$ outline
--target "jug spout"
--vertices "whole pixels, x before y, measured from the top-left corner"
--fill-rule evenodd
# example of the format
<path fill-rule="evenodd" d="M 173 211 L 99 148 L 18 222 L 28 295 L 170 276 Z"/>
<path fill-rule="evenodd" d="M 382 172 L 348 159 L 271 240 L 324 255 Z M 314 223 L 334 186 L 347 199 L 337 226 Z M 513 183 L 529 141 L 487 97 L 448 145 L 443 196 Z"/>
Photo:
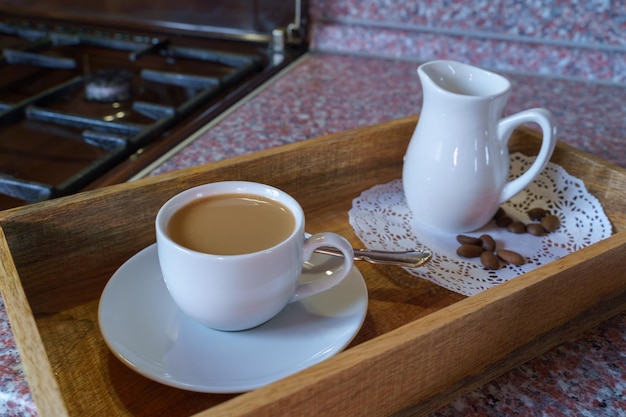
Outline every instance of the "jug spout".
<path fill-rule="evenodd" d="M 474 66 L 459 62 L 447 60 L 438 60 L 422 64 L 418 69 L 418 75 L 424 89 L 424 94 L 428 88 L 434 88 L 443 93 L 447 93 L 455 95 L 482 97 L 492 97 L 505 94 L 510 90 L 511 86 L 508 79 L 500 75 Z"/>

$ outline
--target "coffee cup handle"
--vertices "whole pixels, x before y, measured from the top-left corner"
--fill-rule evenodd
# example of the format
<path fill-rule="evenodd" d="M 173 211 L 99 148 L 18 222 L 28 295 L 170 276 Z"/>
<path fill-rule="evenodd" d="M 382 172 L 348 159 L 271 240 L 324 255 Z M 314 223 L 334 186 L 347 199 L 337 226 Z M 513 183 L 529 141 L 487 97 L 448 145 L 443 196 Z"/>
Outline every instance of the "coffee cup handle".
<path fill-rule="evenodd" d="M 329 277 L 305 283 L 299 284 L 293 296 L 289 302 L 293 302 L 318 294 L 335 286 L 341 282 L 350 272 L 354 264 L 354 254 L 353 249 L 349 242 L 343 237 L 335 233 L 329 232 L 322 232 L 306 238 L 303 246 L 304 258 L 306 260 L 310 259 L 316 249 L 323 247 L 333 247 L 341 251 L 343 255 L 343 262 L 341 266 L 337 267 Z"/>
<path fill-rule="evenodd" d="M 554 123 L 552 115 L 547 109 L 541 108 L 534 108 L 511 115 L 501 120 L 498 125 L 498 139 L 507 143 L 514 129 L 521 124 L 531 122 L 538 124 L 542 131 L 543 136 L 540 150 L 533 164 L 519 177 L 511 181 L 506 183 L 500 194 L 499 204 L 501 204 L 509 200 L 529 185 L 539 174 L 544 169 L 553 153 L 556 143 L 556 127 Z"/>

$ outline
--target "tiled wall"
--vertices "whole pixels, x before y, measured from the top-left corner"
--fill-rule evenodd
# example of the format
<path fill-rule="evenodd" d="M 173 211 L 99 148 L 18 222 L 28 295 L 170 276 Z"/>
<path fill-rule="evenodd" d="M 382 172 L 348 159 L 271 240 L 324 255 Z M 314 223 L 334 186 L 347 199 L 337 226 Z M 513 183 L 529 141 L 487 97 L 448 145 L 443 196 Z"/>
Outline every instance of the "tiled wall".
<path fill-rule="evenodd" d="M 626 2 L 606 0 L 541 1 L 535 0 L 481 0 L 475 1 L 423 0 L 309 0 L 311 23 L 311 48 L 317 50 L 395 57 L 418 61 L 444 58 L 460 60 L 489 68 L 598 80 L 611 83 L 626 84 Z"/>

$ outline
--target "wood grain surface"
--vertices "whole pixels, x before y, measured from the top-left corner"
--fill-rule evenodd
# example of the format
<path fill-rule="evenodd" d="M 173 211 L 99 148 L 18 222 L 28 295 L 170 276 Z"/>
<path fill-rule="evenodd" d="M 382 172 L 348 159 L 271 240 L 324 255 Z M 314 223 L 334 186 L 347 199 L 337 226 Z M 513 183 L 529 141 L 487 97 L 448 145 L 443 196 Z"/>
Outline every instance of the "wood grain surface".
<path fill-rule="evenodd" d="M 536 356 L 626 308 L 626 214 L 625 209 L 626 171 L 559 142 L 552 160 L 573 175 L 584 180 L 590 192 L 600 199 L 615 229 L 612 237 L 468 299 L 413 276 L 398 268 L 357 264 L 369 289 L 369 309 L 362 329 L 347 350 L 320 364 L 265 387 L 240 395 L 201 394 L 170 388 L 144 378 L 125 366 L 109 352 L 98 329 L 97 312 L 99 296 L 112 273 L 135 253 L 155 241 L 154 220 L 159 207 L 171 196 L 194 185 L 221 180 L 249 180 L 271 184 L 293 195 L 303 206 L 307 219 L 307 232 L 334 231 L 344 235 L 356 246 L 361 246 L 347 220 L 352 199 L 371 186 L 400 178 L 404 153 L 417 120 L 417 116 L 267 150 L 241 157 L 0 212 L 0 226 L 2 230 L 0 286 L 37 406 L 41 416 L 174 416 L 379 415 L 417 415 L 428 412 Z M 523 128 L 516 131 L 510 141 L 511 150 L 533 155 L 538 148 L 537 132 Z"/>

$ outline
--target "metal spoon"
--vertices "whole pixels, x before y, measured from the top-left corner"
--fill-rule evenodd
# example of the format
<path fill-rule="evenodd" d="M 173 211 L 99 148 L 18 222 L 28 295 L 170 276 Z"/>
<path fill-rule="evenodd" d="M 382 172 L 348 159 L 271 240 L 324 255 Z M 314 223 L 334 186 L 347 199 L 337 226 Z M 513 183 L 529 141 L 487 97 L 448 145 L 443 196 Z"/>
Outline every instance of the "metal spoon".
<path fill-rule="evenodd" d="M 363 260 L 375 264 L 394 265 L 408 267 L 417 267 L 421 266 L 430 260 L 432 256 L 432 252 L 428 250 L 405 251 L 401 252 L 358 249 L 354 249 L 355 260 Z M 323 247 L 315 250 L 315 252 L 334 256 L 343 256 L 339 250 L 329 247 Z"/>

